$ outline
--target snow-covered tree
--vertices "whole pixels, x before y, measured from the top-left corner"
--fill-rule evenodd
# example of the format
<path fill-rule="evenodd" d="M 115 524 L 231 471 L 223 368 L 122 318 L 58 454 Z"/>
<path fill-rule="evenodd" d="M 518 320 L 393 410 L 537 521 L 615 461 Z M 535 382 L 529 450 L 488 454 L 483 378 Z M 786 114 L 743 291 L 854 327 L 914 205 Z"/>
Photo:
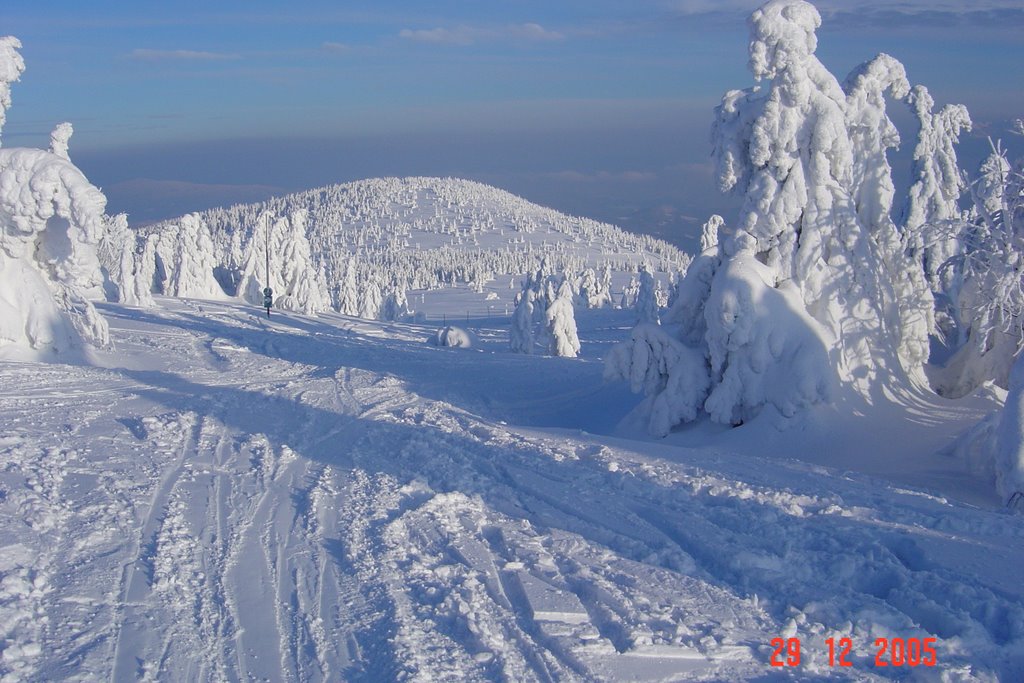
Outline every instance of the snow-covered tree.
<path fill-rule="evenodd" d="M 384 301 L 380 316 L 382 320 L 389 321 L 397 321 L 407 317 L 411 314 L 408 303 L 405 281 L 396 276 L 392 278 L 390 283 L 384 294 Z"/>
<path fill-rule="evenodd" d="M 161 254 L 163 261 L 167 266 L 167 278 L 163 285 L 163 293 L 170 296 L 215 299 L 225 298 L 225 293 L 214 276 L 214 271 L 217 265 L 212 238 L 208 227 L 198 214 L 189 214 L 180 219 L 177 232 L 167 234 L 168 238 L 173 235 L 173 241 L 167 240 Z"/>
<path fill-rule="evenodd" d="M 640 281 L 636 275 L 631 275 L 630 279 L 623 289 L 619 304 L 621 309 L 633 309 L 636 305 L 640 290 Z"/>
<path fill-rule="evenodd" d="M 700 240 L 700 247 L 702 253 L 711 249 L 717 249 L 719 242 L 719 231 L 724 224 L 724 219 L 720 216 L 715 214 L 710 217 L 708 221 L 702 225 L 702 232 Z"/>
<path fill-rule="evenodd" d="M 690 265 L 665 320 L 683 344 L 702 354 L 708 367 L 709 389 L 701 409 L 715 421 L 731 424 L 745 422 L 769 405 L 785 416 L 830 399 L 840 383 L 873 400 L 881 385 L 924 379 L 921 369 L 928 352 L 928 335 L 934 326 L 933 304 L 913 237 L 891 219 L 894 191 L 887 151 L 899 144 L 899 136 L 886 112 L 886 98 L 907 99 L 912 92 L 901 64 L 885 54 L 858 66 L 842 85 L 815 56 L 820 14 L 805 0 L 770 0 L 750 16 L 750 67 L 760 86 L 727 92 L 716 112 L 712 135 L 717 179 L 722 190 L 743 196 L 738 223 L 728 230 L 720 220 L 709 221 L 702 242 L 705 251 Z M 944 155 L 956 135 L 947 135 L 941 145 Z"/>
<path fill-rule="evenodd" d="M 22 46 L 21 42 L 13 36 L 0 37 L 0 133 L 6 121 L 6 113 L 12 104 L 11 93 L 12 84 L 17 81 L 25 70 L 25 63 L 19 52 Z"/>
<path fill-rule="evenodd" d="M 0 148 L 0 258 L 0 350 L 34 351 L 66 353 L 92 345 L 106 345 L 110 342 L 107 325 L 90 300 L 104 298 L 104 281 L 96 249 L 103 230 L 103 211 L 107 200 L 68 159 L 44 150 Z M 15 37 L 0 38 L 0 127 L 10 104 L 10 88 L 24 70 L 24 63 L 17 51 L 21 44 Z"/>
<path fill-rule="evenodd" d="M 567 280 L 563 280 L 554 299 L 547 308 L 545 315 L 549 345 L 549 352 L 555 356 L 575 358 L 581 349 L 578 337 L 572 302 L 572 291 Z"/>
<path fill-rule="evenodd" d="M 533 353 L 535 342 L 535 336 L 533 328 L 534 322 L 534 292 L 530 289 L 524 289 L 521 293 L 512 317 L 510 336 L 510 347 L 513 352 L 529 354 Z"/>
<path fill-rule="evenodd" d="M 344 277 L 340 284 L 340 287 L 337 298 L 338 304 L 338 310 L 341 314 L 354 317 L 359 315 L 359 295 L 357 285 L 357 266 L 354 258 L 350 258 L 345 269 Z"/>
<path fill-rule="evenodd" d="M 946 396 L 962 396 L 989 379 L 1006 388 L 1010 381 L 1010 370 L 1024 343 L 1024 203 L 1024 159 L 1012 165 L 1001 145 L 994 145 L 992 152 L 981 166 L 977 180 L 971 186 L 974 207 L 967 218 L 959 222 L 956 237 L 960 252 L 946 262 L 940 272 L 949 296 L 950 333 L 955 336 L 956 352 L 937 376 L 937 388 Z"/>
<path fill-rule="evenodd" d="M 648 265 L 644 263 L 639 274 L 639 284 L 636 299 L 635 307 L 638 323 L 660 323 L 659 310 L 659 304 L 657 298 L 657 283 Z"/>
<path fill-rule="evenodd" d="M 911 238 L 913 248 L 921 254 L 928 279 L 934 292 L 946 289 L 938 276 L 940 269 L 959 249 L 950 223 L 962 218 L 959 203 L 965 184 L 957 162 L 955 146 L 962 131 L 971 129 L 972 123 L 967 109 L 961 105 L 947 105 L 934 113 L 934 100 L 924 86 L 914 86 L 908 100 L 917 119 L 919 128 L 917 143 L 914 150 L 914 178 L 903 213 L 904 229 Z"/>
<path fill-rule="evenodd" d="M 73 133 L 73 127 L 71 123 L 64 122 L 57 125 L 51 133 L 50 139 L 51 141 L 50 151 L 57 156 L 69 161 L 69 141 Z"/>
<path fill-rule="evenodd" d="M 146 259 L 144 255 L 147 241 L 156 242 L 156 235 L 151 236 L 151 240 L 144 236 L 139 235 L 128 227 L 127 215 L 123 213 L 113 216 L 104 216 L 103 231 L 97 250 L 101 267 L 106 277 L 107 299 L 135 306 L 152 306 L 154 302 L 152 295 L 152 288 L 154 272 L 152 266 L 156 259 Z"/>
<path fill-rule="evenodd" d="M 376 279 L 371 277 L 365 280 L 361 288 L 361 293 L 359 307 L 359 317 L 370 320 L 374 320 L 378 318 L 383 301 L 383 298 L 380 287 Z"/>
<path fill-rule="evenodd" d="M 707 397 L 710 381 L 707 364 L 701 352 L 679 342 L 660 326 L 652 324 L 639 324 L 632 330 L 630 342 L 614 346 L 605 363 L 604 375 L 608 381 L 628 381 L 632 391 L 646 395 L 649 401 L 648 429 L 654 436 L 665 436 L 675 426 L 683 422 L 694 420 L 701 411 Z"/>

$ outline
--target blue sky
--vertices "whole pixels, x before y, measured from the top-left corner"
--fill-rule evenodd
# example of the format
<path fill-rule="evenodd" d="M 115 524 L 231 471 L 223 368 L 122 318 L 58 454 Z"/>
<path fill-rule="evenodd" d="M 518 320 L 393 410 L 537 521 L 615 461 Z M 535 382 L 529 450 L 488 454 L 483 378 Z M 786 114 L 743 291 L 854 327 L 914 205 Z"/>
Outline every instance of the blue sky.
<path fill-rule="evenodd" d="M 519 0 L 499 2 L 324 2 L 283 3 L 258 0 L 147 2 L 6 0 L 0 10 L 0 33 L 20 37 L 28 69 L 15 90 L 3 137 L 5 145 L 44 146 L 55 122 L 73 122 L 72 157 L 109 194 L 111 211 L 127 210 L 134 223 L 211 205 L 377 175 L 458 175 L 490 182 L 556 208 L 653 231 L 662 230 L 684 242 L 711 210 L 727 212 L 733 204 L 715 194 L 710 178 L 708 132 L 713 107 L 726 90 L 748 86 L 745 16 L 760 3 L 743 0 Z M 855 4 L 823 0 L 818 56 L 840 77 L 881 50 L 905 62 L 910 80 L 928 85 L 939 103 L 964 102 L 979 125 L 972 139 L 965 142 L 965 156 L 980 156 L 987 133 L 1002 135 L 1008 120 L 1024 112 L 1024 1 L 864 0 Z"/>

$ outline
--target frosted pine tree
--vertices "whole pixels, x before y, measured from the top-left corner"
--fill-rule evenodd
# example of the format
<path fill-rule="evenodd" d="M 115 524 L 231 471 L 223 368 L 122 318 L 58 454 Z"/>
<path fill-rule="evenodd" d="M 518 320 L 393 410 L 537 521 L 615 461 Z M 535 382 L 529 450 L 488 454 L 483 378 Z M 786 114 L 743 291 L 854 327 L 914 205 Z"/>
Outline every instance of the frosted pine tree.
<path fill-rule="evenodd" d="M 962 217 L 958 202 L 966 186 L 958 166 L 955 146 L 962 131 L 971 131 L 972 123 L 967 109 L 961 105 L 947 105 L 933 113 L 934 100 L 924 86 L 914 86 L 908 100 L 920 126 L 914 152 L 914 179 L 902 217 L 905 231 L 910 235 L 913 247 L 923 260 L 926 274 L 933 291 L 942 292 L 950 285 L 942 282 L 939 273 L 941 266 L 960 250 L 953 225 Z"/>
<path fill-rule="evenodd" d="M 224 298 L 225 294 L 214 276 L 214 271 L 218 263 L 214 250 L 214 244 L 207 225 L 198 214 L 190 214 L 180 219 L 177 232 L 174 236 L 173 242 L 165 246 L 162 256 L 167 268 L 168 279 L 164 284 L 164 294 L 177 297 L 210 298 Z"/>
<path fill-rule="evenodd" d="M 13 36 L 0 37 L 0 133 L 6 121 L 6 113 L 12 102 L 11 94 L 12 84 L 17 81 L 25 70 L 25 62 L 18 51 L 22 48 L 21 42 Z"/>
<path fill-rule="evenodd" d="M 648 265 L 645 263 L 640 270 L 635 308 L 638 323 L 647 323 L 660 324 L 659 311 L 659 303 L 657 299 L 657 283 Z"/>
<path fill-rule="evenodd" d="M 961 343 L 956 353 L 939 375 L 938 387 L 944 395 L 962 396 L 989 379 L 1004 388 L 1010 384 L 1010 372 L 1024 342 L 1024 204 L 1024 160 L 1012 165 L 1001 145 L 996 145 L 979 170 L 979 176 L 971 187 L 974 207 L 968 220 L 963 220 L 957 235 L 963 250 L 941 272 L 944 280 L 949 284 L 956 327 Z"/>
<path fill-rule="evenodd" d="M 357 286 L 357 265 L 354 258 L 349 258 L 347 262 L 344 275 L 337 295 L 338 307 L 338 311 L 343 315 L 355 317 L 359 316 L 359 294 Z"/>
<path fill-rule="evenodd" d="M 580 347 L 572 302 L 572 293 L 571 288 L 567 280 L 563 280 L 554 299 L 547 309 L 545 314 L 549 344 L 549 351 L 551 355 L 574 358 L 579 354 Z"/>
<path fill-rule="evenodd" d="M 534 301 L 535 295 L 532 289 L 524 289 L 521 293 L 512 317 L 512 323 L 510 333 L 510 347 L 513 352 L 529 354 L 533 353 L 535 343 L 534 324 Z"/>
<path fill-rule="evenodd" d="M 48 151 L 33 149 L 0 149 L 0 266 L 0 345 L 10 350 L 63 353 L 82 350 L 89 345 L 108 345 L 109 328 L 91 301 L 104 297 L 104 279 L 95 247 L 102 237 L 105 196 L 66 158 Z M 14 36 L 0 38 L 0 130 L 6 120 L 6 112 L 11 103 L 11 85 L 18 80 L 26 65 L 18 52 L 21 44 Z"/>
<path fill-rule="evenodd" d="M 97 247 L 97 251 L 101 266 L 107 278 L 108 299 L 135 306 L 151 306 L 155 303 L 152 296 L 153 270 L 145 268 L 148 263 L 143 256 L 146 238 L 138 235 L 128 227 L 127 215 L 122 213 L 115 216 L 104 216 L 103 234 Z"/>
<path fill-rule="evenodd" d="M 371 276 L 364 278 L 361 288 L 361 293 L 359 305 L 359 317 L 370 320 L 376 320 L 379 315 L 383 300 L 380 286 L 375 276 Z"/>
<path fill-rule="evenodd" d="M 619 304 L 621 309 L 633 309 L 636 305 L 640 290 L 640 282 L 637 276 L 633 275 L 623 289 Z"/>
<path fill-rule="evenodd" d="M 892 222 L 893 184 L 886 154 L 900 139 L 886 114 L 885 97 L 904 98 L 910 90 L 900 63 L 884 54 L 857 68 L 843 88 L 815 56 L 820 15 L 811 4 L 802 0 L 770 0 L 750 16 L 750 67 L 760 86 L 727 92 L 716 111 L 713 133 L 715 169 L 721 190 L 742 195 L 743 205 L 736 225 L 727 230 L 720 220 L 708 221 L 703 238 L 704 252 L 690 264 L 667 318 L 681 342 L 705 358 L 709 390 L 700 409 L 717 422 L 736 424 L 747 421 L 770 405 L 782 416 L 790 416 L 817 403 L 830 401 L 839 382 L 871 400 L 884 398 L 883 385 L 905 382 L 910 374 L 920 379 L 932 318 L 922 265 L 913 255 L 912 242 Z M 660 405 L 673 405 L 682 415 L 693 415 L 693 406 L 681 397 L 663 398 Z"/>
<path fill-rule="evenodd" d="M 275 232 L 278 237 L 279 246 L 271 261 L 271 269 L 278 274 L 276 281 L 280 287 L 275 304 L 280 308 L 297 311 L 309 316 L 331 309 L 326 285 L 321 274 L 313 261 L 310 245 L 306 235 L 307 212 L 303 209 L 292 212 L 287 219 L 275 223 Z"/>
<path fill-rule="evenodd" d="M 852 196 L 860 222 L 869 234 L 881 280 L 877 290 L 883 299 L 879 302 L 886 326 L 895 336 L 900 361 L 906 370 L 914 372 L 927 361 L 930 349 L 929 337 L 935 330 L 934 314 L 935 302 L 925 276 L 922 262 L 913 249 L 916 240 L 913 229 L 900 230 L 891 217 L 895 190 L 887 152 L 900 144 L 900 134 L 886 112 L 886 96 L 899 100 L 907 98 L 911 90 L 902 64 L 888 55 L 882 54 L 856 68 L 846 79 L 846 122 L 852 148 L 853 160 L 851 184 Z"/>

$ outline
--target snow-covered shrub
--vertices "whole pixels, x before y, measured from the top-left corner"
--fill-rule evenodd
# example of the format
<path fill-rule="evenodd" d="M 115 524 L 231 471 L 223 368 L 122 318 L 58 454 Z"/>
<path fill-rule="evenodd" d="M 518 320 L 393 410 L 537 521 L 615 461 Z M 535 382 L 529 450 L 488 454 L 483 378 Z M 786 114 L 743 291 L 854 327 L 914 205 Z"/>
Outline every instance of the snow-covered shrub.
<path fill-rule="evenodd" d="M 0 246 L 0 345 L 33 351 L 67 352 L 87 344 L 106 345 L 109 341 L 108 327 L 90 300 L 104 297 L 103 279 L 96 251 L 103 229 L 103 215 L 106 199 L 66 157 L 42 150 L 2 148 L 0 152 L 0 227 L 4 236 Z M 10 86 L 25 68 L 17 50 L 21 45 L 15 38 L 0 38 L 0 125 L 10 102 Z"/>
<path fill-rule="evenodd" d="M 473 336 L 465 329 L 453 326 L 447 326 L 438 330 L 427 340 L 431 345 L 441 347 L 464 348 L 470 348 L 474 345 L 473 340 Z"/>

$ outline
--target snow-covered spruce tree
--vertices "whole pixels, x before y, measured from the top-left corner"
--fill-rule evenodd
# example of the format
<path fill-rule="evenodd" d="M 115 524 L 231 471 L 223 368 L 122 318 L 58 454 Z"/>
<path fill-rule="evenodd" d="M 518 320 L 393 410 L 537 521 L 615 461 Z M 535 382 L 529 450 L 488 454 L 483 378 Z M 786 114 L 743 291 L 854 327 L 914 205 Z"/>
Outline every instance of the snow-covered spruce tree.
<path fill-rule="evenodd" d="M 344 315 L 356 317 L 359 313 L 359 295 L 357 287 L 357 265 L 354 257 L 348 259 L 343 278 L 340 284 L 337 296 L 337 308 L 340 313 Z"/>
<path fill-rule="evenodd" d="M 966 185 L 958 164 L 955 146 L 962 130 L 971 130 L 972 123 L 967 109 L 962 105 L 947 105 L 934 113 L 934 100 L 924 86 L 914 86 L 907 100 L 917 120 L 919 129 L 914 152 L 913 182 L 901 216 L 904 230 L 911 247 L 923 261 L 926 275 L 933 292 L 947 292 L 952 284 L 949 280 L 943 281 L 939 274 L 944 264 L 960 251 L 955 228 L 963 217 L 958 203 Z"/>
<path fill-rule="evenodd" d="M 605 362 L 605 377 L 610 380 L 623 380 L 629 382 L 632 392 L 645 394 L 648 398 L 648 431 L 655 436 L 665 436 L 679 423 L 694 420 L 698 416 L 707 397 L 710 380 L 703 354 L 698 350 L 684 344 L 673 337 L 665 327 L 643 322 L 632 330 L 630 341 L 614 346 Z"/>
<path fill-rule="evenodd" d="M 640 283 L 637 275 L 632 275 L 628 283 L 624 286 L 622 294 L 620 298 L 619 305 L 620 309 L 631 309 L 635 308 L 640 288 Z"/>
<path fill-rule="evenodd" d="M 735 424 L 749 420 L 769 405 L 784 417 L 831 398 L 839 383 L 877 399 L 883 383 L 924 382 L 922 370 L 932 319 L 932 305 L 920 261 L 914 258 L 905 234 L 892 222 L 893 186 L 886 151 L 898 143 L 898 135 L 886 113 L 886 97 L 905 98 L 911 90 L 900 64 L 884 54 L 856 68 L 843 87 L 815 56 L 820 14 L 804 0 L 770 0 L 750 16 L 750 67 L 760 86 L 725 94 L 713 124 L 714 157 L 720 189 L 744 197 L 739 219 L 730 231 L 717 220 L 706 225 L 704 251 L 690 266 L 665 319 L 680 342 L 699 352 L 707 378 L 707 394 L 697 408 L 718 422 Z M 695 413 L 684 400 L 661 401 L 677 408 L 676 423 Z M 675 375 L 698 375 L 691 354 Z M 633 362 L 641 362 L 645 350 L 631 341 Z M 611 364 L 610 375 L 628 379 L 621 369 L 633 365 Z M 696 400 L 700 392 L 688 392 L 687 400 Z"/>
<path fill-rule="evenodd" d="M 989 379 L 1005 389 L 1010 384 L 1010 371 L 1024 343 L 1024 194 L 1024 158 L 1012 165 L 1000 143 L 981 165 L 977 180 L 970 185 L 974 207 L 965 220 L 960 221 L 956 236 L 959 253 L 946 262 L 940 274 L 947 287 L 950 306 L 951 334 L 958 336 L 959 348 L 943 369 L 935 373 L 935 385 L 942 394 L 954 397 L 968 393 Z"/>
<path fill-rule="evenodd" d="M 525 288 L 519 295 L 517 304 L 513 314 L 510 335 L 510 347 L 513 352 L 532 354 L 535 346 L 534 321 L 534 301 L 535 295 L 533 289 Z"/>
<path fill-rule="evenodd" d="M 381 311 L 380 318 L 385 321 L 399 321 L 411 315 L 407 298 L 407 290 L 405 281 L 397 276 L 393 275 L 389 284 L 384 294 L 384 302 Z"/>
<path fill-rule="evenodd" d="M 237 294 L 252 305 L 261 306 L 263 301 L 262 289 L 270 285 L 274 293 L 274 307 L 310 315 L 330 309 L 330 300 L 323 278 L 313 263 L 310 244 L 306 236 L 307 211 L 298 208 L 286 216 L 275 218 L 271 212 L 264 212 L 256 223 L 261 226 L 253 231 L 247 245 L 243 250 L 245 254 Z M 207 264 L 211 279 L 216 263 Z M 269 281 L 267 281 L 267 251 L 269 245 Z M 211 259 L 216 257 L 211 244 Z"/>
<path fill-rule="evenodd" d="M 6 121 L 6 113 L 12 104 L 11 92 L 13 83 L 19 80 L 25 69 L 25 63 L 19 52 L 22 46 L 19 40 L 12 36 L 0 37 L 0 133 Z"/>
<path fill-rule="evenodd" d="M 102 233 L 105 198 L 66 157 L 39 149 L 0 148 L 0 345 L 20 351 L 66 353 L 91 345 L 109 344 L 108 326 L 90 301 L 104 297 L 103 278 L 95 247 Z M 18 50 L 22 44 L 13 36 L 0 39 L 0 129 L 6 120 L 6 112 L 11 103 L 11 86 L 26 68 Z"/>
<path fill-rule="evenodd" d="M 166 269 L 166 279 L 162 285 L 162 293 L 170 296 L 209 299 L 222 299 L 226 295 L 214 276 L 217 260 L 214 250 L 214 244 L 208 227 L 199 215 L 192 213 L 179 219 L 177 232 L 164 232 L 158 244 L 158 252 Z"/>
<path fill-rule="evenodd" d="M 860 222 L 870 236 L 884 291 L 891 285 L 893 300 L 882 307 L 886 327 L 892 332 L 898 345 L 898 356 L 904 368 L 916 371 L 927 361 L 930 350 L 929 336 L 935 331 L 935 301 L 923 270 L 918 226 L 908 225 L 898 228 L 892 217 L 895 191 L 887 151 L 900 145 L 900 134 L 886 113 L 886 95 L 901 101 L 924 90 L 920 85 L 911 90 L 903 65 L 889 55 L 882 54 L 852 70 L 844 85 L 846 96 L 846 119 L 853 159 L 851 184 L 852 196 Z M 915 216 L 926 215 L 929 212 L 916 211 Z M 922 127 L 919 138 L 928 133 Z"/>
<path fill-rule="evenodd" d="M 659 309 L 659 303 L 657 299 L 657 284 L 648 264 L 644 263 L 641 268 L 639 275 L 639 283 L 635 306 L 638 323 L 649 323 L 660 324 Z"/>
<path fill-rule="evenodd" d="M 549 345 L 549 353 L 554 356 L 575 358 L 581 349 L 578 337 L 572 302 L 573 297 L 571 287 L 567 279 L 564 277 L 553 300 L 548 306 L 545 314 L 547 334 Z"/>
<path fill-rule="evenodd" d="M 139 234 L 129 228 L 126 214 L 122 213 L 115 216 L 104 216 L 103 231 L 97 250 L 102 270 L 106 278 L 104 285 L 107 290 L 107 299 L 131 305 L 144 307 L 154 305 L 152 292 L 155 258 L 145 258 L 146 248 L 149 243 L 155 244 L 157 235 L 144 236 Z M 155 246 L 149 248 L 155 253 Z"/>
<path fill-rule="evenodd" d="M 359 317 L 370 320 L 376 320 L 379 316 L 380 311 L 383 301 L 381 290 L 376 278 L 371 276 L 363 279 L 361 290 Z"/>

